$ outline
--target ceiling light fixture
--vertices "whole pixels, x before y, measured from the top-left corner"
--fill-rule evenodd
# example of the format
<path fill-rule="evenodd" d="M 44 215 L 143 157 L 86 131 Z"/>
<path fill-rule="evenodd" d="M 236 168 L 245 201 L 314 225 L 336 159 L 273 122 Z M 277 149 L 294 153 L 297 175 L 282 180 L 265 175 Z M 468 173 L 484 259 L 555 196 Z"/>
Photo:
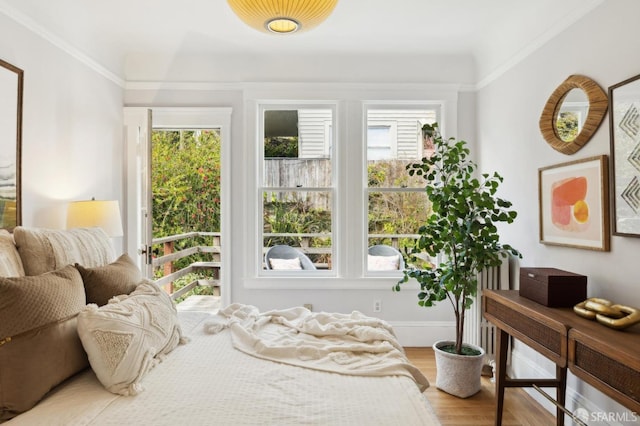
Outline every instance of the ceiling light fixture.
<path fill-rule="evenodd" d="M 236 15 L 248 25 L 260 31 L 281 34 L 288 34 L 311 29 L 319 24 L 329 16 L 335 7 L 338 0 L 227 0 L 229 5 Z"/>

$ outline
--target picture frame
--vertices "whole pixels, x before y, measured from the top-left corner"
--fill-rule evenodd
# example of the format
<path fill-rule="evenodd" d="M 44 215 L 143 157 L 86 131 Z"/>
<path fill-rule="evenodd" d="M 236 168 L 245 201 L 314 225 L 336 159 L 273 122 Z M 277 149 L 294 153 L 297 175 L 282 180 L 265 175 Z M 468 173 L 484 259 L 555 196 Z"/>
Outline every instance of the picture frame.
<path fill-rule="evenodd" d="M 539 220 L 540 242 L 544 244 L 602 251 L 610 251 L 610 227 L 608 183 L 608 156 L 601 155 L 544 167 L 539 169 Z"/>
<path fill-rule="evenodd" d="M 11 64 L 0 59 L 0 229 L 12 231 L 14 227 L 21 225 L 21 154 L 22 120 L 23 82 L 23 70 Z"/>
<path fill-rule="evenodd" d="M 612 231 L 614 235 L 634 237 L 640 237 L 640 74 L 613 85 L 608 88 L 610 115 L 611 183 Z"/>

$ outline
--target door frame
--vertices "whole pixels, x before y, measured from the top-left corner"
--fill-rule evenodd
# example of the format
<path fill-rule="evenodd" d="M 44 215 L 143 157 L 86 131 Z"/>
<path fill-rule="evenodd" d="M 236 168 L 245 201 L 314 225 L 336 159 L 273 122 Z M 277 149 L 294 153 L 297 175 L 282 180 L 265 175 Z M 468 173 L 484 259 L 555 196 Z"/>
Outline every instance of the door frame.
<path fill-rule="evenodd" d="M 124 179 L 124 244 L 126 251 L 144 272 L 150 269 L 146 266 L 141 248 L 150 245 L 150 241 L 143 241 L 146 233 L 143 229 L 144 220 L 146 205 L 142 201 L 144 194 L 142 183 L 149 176 L 150 148 L 149 140 L 152 128 L 201 129 L 220 128 L 221 144 L 220 228 L 221 236 L 221 257 L 220 282 L 222 302 L 223 306 L 231 303 L 231 222 L 230 190 L 231 186 L 231 120 L 232 108 L 228 107 L 124 107 L 125 140 Z"/>

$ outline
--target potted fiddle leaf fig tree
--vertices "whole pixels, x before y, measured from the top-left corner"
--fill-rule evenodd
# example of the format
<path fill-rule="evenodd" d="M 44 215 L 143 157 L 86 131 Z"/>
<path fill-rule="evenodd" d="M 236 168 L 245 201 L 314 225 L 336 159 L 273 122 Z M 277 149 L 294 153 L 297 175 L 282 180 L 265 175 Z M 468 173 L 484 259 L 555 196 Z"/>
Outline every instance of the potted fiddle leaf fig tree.
<path fill-rule="evenodd" d="M 436 387 L 449 393 L 464 398 L 473 395 L 480 390 L 484 351 L 479 347 L 462 342 L 466 310 L 474 303 L 478 286 L 477 277 L 479 272 L 488 267 L 499 266 L 505 257 L 512 255 L 521 257 L 520 253 L 509 245 L 500 243 L 496 224 L 500 222 L 512 223 L 517 215 L 509 201 L 497 197 L 496 193 L 503 178 L 497 173 L 476 176 L 477 165 L 468 158 L 470 153 L 465 141 L 441 137 L 437 123 L 424 125 L 422 129 L 425 136 L 431 139 L 435 149 L 433 155 L 406 167 L 410 176 L 421 176 L 425 181 L 425 190 L 433 212 L 419 230 L 419 237 L 413 246 L 407 249 L 408 265 L 425 253 L 432 259 L 441 259 L 438 263 L 426 268 L 408 267 L 403 272 L 403 277 L 393 288 L 398 292 L 402 284 L 414 279 L 419 284 L 418 305 L 428 308 L 438 302 L 446 300 L 451 304 L 455 315 L 456 333 L 455 341 L 441 341 L 434 344 L 437 374 Z"/>

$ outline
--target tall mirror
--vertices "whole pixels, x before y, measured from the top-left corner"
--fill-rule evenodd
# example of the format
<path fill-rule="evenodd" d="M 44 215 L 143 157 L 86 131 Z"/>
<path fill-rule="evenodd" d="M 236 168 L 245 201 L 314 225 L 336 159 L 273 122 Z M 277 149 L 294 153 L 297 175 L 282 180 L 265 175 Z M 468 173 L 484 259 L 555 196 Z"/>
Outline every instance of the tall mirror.
<path fill-rule="evenodd" d="M 10 230 L 21 224 L 21 148 L 22 114 L 23 84 L 23 71 L 16 67 L 0 59 L 0 228 Z"/>
<path fill-rule="evenodd" d="M 563 82 L 550 96 L 542 112 L 539 125 L 543 137 L 550 146 L 560 152 L 567 154 L 573 154 L 588 142 L 601 123 L 606 113 L 608 106 L 607 95 L 599 85 L 587 77 L 578 75 L 572 75 Z"/>

